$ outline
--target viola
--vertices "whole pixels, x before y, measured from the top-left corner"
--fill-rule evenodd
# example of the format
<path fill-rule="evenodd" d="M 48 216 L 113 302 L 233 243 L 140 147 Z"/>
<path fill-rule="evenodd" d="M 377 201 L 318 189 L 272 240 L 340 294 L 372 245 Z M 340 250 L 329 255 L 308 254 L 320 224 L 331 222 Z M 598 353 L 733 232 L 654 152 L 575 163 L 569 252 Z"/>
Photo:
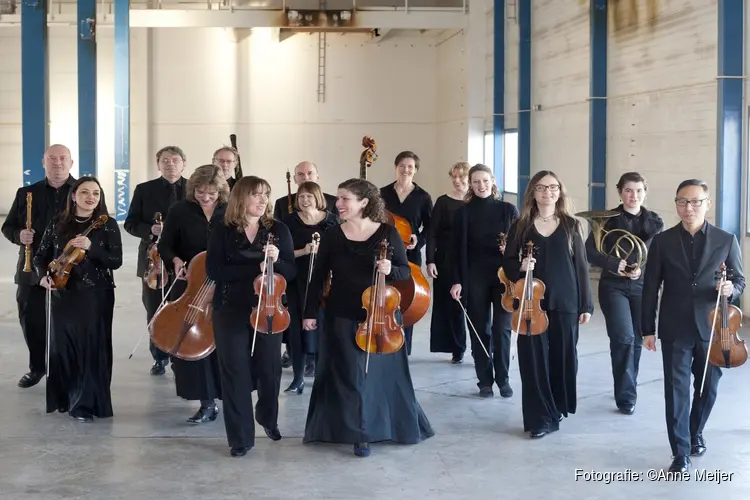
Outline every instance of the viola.
<path fill-rule="evenodd" d="M 73 267 L 81 262 L 86 254 L 86 250 L 71 246 L 71 240 L 65 246 L 61 254 L 47 266 L 56 289 L 63 289 L 66 285 Z M 110 218 L 106 215 L 100 215 L 80 236 L 87 236 L 95 229 L 101 228 Z"/>
<path fill-rule="evenodd" d="M 401 295 L 401 301 L 400 306 L 402 310 L 403 322 L 404 327 L 412 326 L 422 319 L 429 308 L 431 297 L 431 292 L 429 282 L 422 272 L 420 267 L 413 263 L 409 262 L 411 274 L 410 279 L 394 281 L 393 285 Z M 378 159 L 376 142 L 371 136 L 363 136 L 362 145 L 365 149 L 360 156 L 360 178 L 367 180 L 367 169 Z M 405 246 L 411 245 L 411 225 L 403 218 L 386 210 L 385 214 L 388 224 L 396 227 L 398 233 Z"/>
<path fill-rule="evenodd" d="M 148 265 L 143 277 L 143 280 L 149 288 L 155 290 L 160 288 L 164 288 L 165 284 L 164 280 L 162 279 L 163 275 L 161 271 L 162 267 L 162 261 L 158 249 L 159 236 L 156 241 L 150 244 L 147 250 Z M 155 223 L 162 225 L 163 229 L 163 221 L 161 212 L 156 212 L 154 217 Z"/>
<path fill-rule="evenodd" d="M 283 333 L 289 327 L 291 320 L 288 308 L 282 304 L 282 297 L 286 294 L 287 282 L 282 275 L 274 272 L 273 261 L 266 250 L 264 271 L 253 282 L 255 293 L 258 297 L 258 305 L 253 307 L 250 317 L 250 321 L 254 326 L 254 332 L 273 334 Z M 277 242 L 277 238 L 269 233 L 267 241 L 267 248 Z M 265 321 L 259 321 L 262 316 Z"/>
<path fill-rule="evenodd" d="M 208 278 L 206 271 L 206 250 L 191 259 L 188 265 L 186 289 L 177 300 L 167 303 L 155 313 L 151 323 L 150 332 L 152 342 L 161 350 L 179 359 L 190 361 L 200 360 L 210 355 L 215 350 L 215 340 L 212 322 L 212 303 L 215 287 L 214 281 Z"/>
<path fill-rule="evenodd" d="M 547 331 L 549 324 L 549 320 L 547 314 L 541 307 L 541 300 L 543 299 L 546 289 L 546 285 L 540 280 L 533 277 L 533 270 L 527 270 L 525 278 L 519 279 L 513 286 L 514 294 L 514 298 L 519 301 L 519 307 L 512 312 L 512 325 L 516 325 L 516 330 L 518 335 L 524 334 L 529 335 L 540 335 Z M 527 249 L 527 258 L 532 259 L 534 246 L 533 241 L 529 241 L 526 245 Z"/>
<path fill-rule="evenodd" d="M 400 308 L 400 293 L 395 287 L 386 285 L 385 280 L 385 274 L 379 271 L 376 266 L 373 284 L 362 293 L 362 306 L 367 312 L 367 319 L 360 324 L 356 333 L 356 343 L 359 348 L 368 353 L 367 363 L 369 363 L 369 353 L 380 354 L 389 354 L 394 353 L 401 349 L 405 341 L 404 332 L 396 317 L 396 313 Z M 388 242 L 385 238 L 380 245 L 380 260 L 387 259 Z"/>
<path fill-rule="evenodd" d="M 708 360 L 712 365 L 722 368 L 732 368 L 742 366 L 748 359 L 748 350 L 744 340 L 739 337 L 738 332 L 742 325 L 743 313 L 739 308 L 728 303 L 728 297 L 720 293 L 718 306 L 709 312 L 709 320 L 712 325 L 712 340 L 710 344 Z M 721 285 L 727 281 L 727 266 L 722 262 L 719 273 Z"/>
<path fill-rule="evenodd" d="M 504 286 L 504 291 L 501 300 L 501 305 L 506 312 L 513 312 L 514 298 L 515 300 L 514 289 L 514 285 L 506 275 L 504 269 L 500 267 L 497 274 L 499 280 Z M 507 243 L 507 236 L 501 232 L 498 236 L 498 243 L 500 251 L 502 252 Z"/>

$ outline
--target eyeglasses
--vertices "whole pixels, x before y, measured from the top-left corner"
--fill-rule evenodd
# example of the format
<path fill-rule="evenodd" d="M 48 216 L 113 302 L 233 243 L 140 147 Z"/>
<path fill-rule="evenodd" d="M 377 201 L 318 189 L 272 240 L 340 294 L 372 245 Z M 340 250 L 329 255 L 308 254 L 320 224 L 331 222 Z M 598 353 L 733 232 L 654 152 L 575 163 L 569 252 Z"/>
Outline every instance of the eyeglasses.
<path fill-rule="evenodd" d="M 704 200 L 705 202 L 709 198 L 688 200 L 683 198 L 676 198 L 675 201 L 676 206 L 681 207 L 686 207 L 689 203 L 692 207 L 696 208 L 702 206 Z"/>
<path fill-rule="evenodd" d="M 558 184 L 547 185 L 539 184 L 535 184 L 534 188 L 536 192 L 543 192 L 548 189 L 551 192 L 555 192 L 559 191 L 560 187 Z"/>

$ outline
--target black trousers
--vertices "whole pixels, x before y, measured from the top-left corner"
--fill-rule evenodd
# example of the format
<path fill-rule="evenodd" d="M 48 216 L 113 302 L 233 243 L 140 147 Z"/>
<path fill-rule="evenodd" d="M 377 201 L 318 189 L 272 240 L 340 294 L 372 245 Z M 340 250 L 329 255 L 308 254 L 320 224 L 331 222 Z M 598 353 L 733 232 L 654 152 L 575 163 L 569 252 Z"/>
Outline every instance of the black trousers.
<path fill-rule="evenodd" d="M 253 338 L 253 325 L 249 324 L 250 312 L 227 310 L 214 310 L 212 317 L 220 371 L 225 425 L 229 447 L 253 447 L 255 443 L 255 420 L 264 427 L 272 429 L 278 425 L 278 401 L 281 379 L 281 360 L 279 354 L 283 335 L 257 333 L 254 354 L 250 357 Z M 252 397 L 252 390 L 258 391 L 258 400 L 254 416 Z"/>
<path fill-rule="evenodd" d="M 548 311 L 549 325 L 547 332 L 540 335 L 519 335 L 517 341 L 519 366 L 522 383 L 522 409 L 525 432 L 544 431 L 552 432 L 559 429 L 559 418 L 561 414 L 566 416 L 575 413 L 577 401 L 576 382 L 578 364 L 577 359 L 577 346 L 579 329 L 578 314 L 562 313 L 555 311 Z"/>
<path fill-rule="evenodd" d="M 510 321 L 511 315 L 503 309 L 501 303 L 503 288 L 496 274 L 496 268 L 493 272 L 485 266 L 469 267 L 469 289 L 462 292 L 466 297 L 466 310 L 470 320 L 481 340 L 484 347 L 493 358 L 489 360 L 470 325 L 468 334 L 471 340 L 471 353 L 474 360 L 475 369 L 478 380 L 478 387 L 492 387 L 494 381 L 500 388 L 509 381 L 510 348 L 511 328 Z"/>
<path fill-rule="evenodd" d="M 161 289 L 154 290 L 150 288 L 142 281 L 142 302 L 146 310 L 147 318 L 147 324 L 150 322 L 157 310 L 162 300 L 162 293 Z M 149 339 L 149 349 L 154 360 L 155 361 L 165 361 L 169 359 L 169 355 L 157 347 Z M 168 285 L 164 292 L 168 291 Z"/>
<path fill-rule="evenodd" d="M 598 292 L 600 305 L 605 319 L 607 331 L 610 341 L 610 351 L 615 400 L 618 407 L 626 405 L 635 405 L 637 398 L 637 379 L 642 348 L 641 311 L 641 299 L 642 285 L 631 281 L 606 279 L 600 280 Z"/>
<path fill-rule="evenodd" d="M 317 346 L 320 333 L 323 327 L 324 315 L 324 308 L 319 308 L 317 321 L 318 329 L 310 331 L 302 329 L 302 321 L 304 293 L 304 288 L 300 291 L 296 282 L 293 282 L 287 290 L 288 307 L 290 314 L 290 326 L 286 331 L 288 334 L 288 342 L 287 346 L 292 362 L 293 373 L 295 380 L 302 380 L 304 377 L 305 362 L 308 357 L 314 356 L 317 352 Z"/>
<path fill-rule="evenodd" d="M 721 369 L 709 363 L 702 397 L 699 396 L 705 363 L 708 352 L 708 342 L 701 339 L 682 339 L 678 340 L 661 340 L 664 373 L 665 409 L 667 428 L 671 448 L 674 456 L 689 455 L 691 445 L 697 435 L 701 434 L 708 419 L 717 397 L 719 380 L 722 374 Z M 694 378 L 694 392 L 691 406 L 690 401 L 690 380 L 691 372 Z"/>
<path fill-rule="evenodd" d="M 35 373 L 42 374 L 46 373 L 46 291 L 43 287 L 35 285 L 18 285 L 16 296 L 18 309 L 19 321 L 29 353 L 29 371 Z"/>

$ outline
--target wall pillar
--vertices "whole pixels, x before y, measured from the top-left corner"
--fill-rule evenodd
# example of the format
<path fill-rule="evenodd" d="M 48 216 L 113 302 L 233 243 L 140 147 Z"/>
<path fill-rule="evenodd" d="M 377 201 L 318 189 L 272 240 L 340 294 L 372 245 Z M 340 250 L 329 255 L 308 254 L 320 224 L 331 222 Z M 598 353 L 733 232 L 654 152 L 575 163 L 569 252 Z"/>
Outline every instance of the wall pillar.
<path fill-rule="evenodd" d="M 114 168 L 115 190 L 115 216 L 117 221 L 124 221 L 128 213 L 130 201 L 130 49 L 129 0 L 114 0 L 114 75 L 115 127 L 114 149 L 115 155 Z"/>
<path fill-rule="evenodd" d="M 77 6 L 78 28 L 78 120 L 79 142 L 79 176 L 92 175 L 97 175 L 97 60 L 96 37 L 96 0 L 78 0 Z"/>
<path fill-rule="evenodd" d="M 498 188 L 501 193 L 507 190 L 505 183 L 504 143 L 505 121 L 505 75 L 506 71 L 505 62 L 505 0 L 494 0 L 494 16 L 493 23 L 494 27 L 493 42 L 493 68 L 494 72 L 493 81 L 493 134 L 494 138 L 493 157 L 493 166 Z"/>
<path fill-rule="evenodd" d="M 530 181 L 531 139 L 531 8 L 531 0 L 518 0 L 519 50 L 518 116 L 518 207 L 522 206 L 525 191 Z"/>
<path fill-rule="evenodd" d="M 22 100 L 22 151 L 23 155 L 22 184 L 26 186 L 44 179 L 45 175 L 42 160 L 49 139 L 48 44 L 47 9 L 45 0 L 23 0 L 21 4 L 21 24 Z"/>
<path fill-rule="evenodd" d="M 607 152 L 607 73 L 608 69 L 607 48 L 607 0 L 591 0 L 590 7 L 590 95 L 589 102 L 590 106 L 589 129 L 589 210 L 606 210 Z"/>

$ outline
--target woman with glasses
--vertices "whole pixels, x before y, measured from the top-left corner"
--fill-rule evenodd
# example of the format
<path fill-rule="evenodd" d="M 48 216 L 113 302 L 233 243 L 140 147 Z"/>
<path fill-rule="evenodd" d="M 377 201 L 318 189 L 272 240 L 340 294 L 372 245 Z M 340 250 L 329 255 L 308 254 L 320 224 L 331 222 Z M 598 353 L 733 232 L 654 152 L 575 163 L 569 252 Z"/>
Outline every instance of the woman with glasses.
<path fill-rule="evenodd" d="M 502 296 L 504 288 L 497 276 L 498 270 L 502 265 L 502 249 L 499 244 L 499 233 L 507 234 L 512 223 L 519 215 L 515 205 L 500 200 L 493 173 L 489 167 L 478 163 L 469 170 L 470 189 L 466 196 L 466 204 L 458 209 L 455 216 L 453 235 L 453 273 L 450 294 L 455 301 L 464 301 L 468 316 L 477 333 L 470 332 L 472 351 L 478 383 L 480 397 L 494 397 L 493 384 L 497 384 L 502 398 L 512 397 L 513 392 L 509 382 L 510 342 L 511 333 L 510 314 L 502 308 Z"/>
<path fill-rule="evenodd" d="M 509 232 L 503 262 L 507 277 L 514 282 L 525 276 L 527 271 L 533 270 L 533 277 L 542 281 L 547 286 L 540 306 L 546 313 L 549 322 L 547 331 L 539 335 L 519 334 L 517 342 L 519 366 L 522 384 L 522 404 L 524 431 L 529 433 L 531 438 L 540 438 L 559 429 L 562 418 L 576 412 L 577 343 L 580 324 L 588 323 L 594 309 L 580 221 L 573 217 L 568 196 L 560 179 L 552 171 L 540 171 L 532 177 L 524 194 L 520 217 L 512 226 Z M 531 257 L 527 256 L 527 242 L 533 242 L 534 251 Z M 511 325 L 515 331 L 519 325 Z"/>
<path fill-rule="evenodd" d="M 602 269 L 598 291 L 599 303 L 606 322 L 607 333 L 610 339 L 610 353 L 616 405 L 620 412 L 628 415 L 634 413 L 637 396 L 637 379 L 642 346 L 641 317 L 641 302 L 643 283 L 642 269 L 637 267 L 638 255 L 637 242 L 622 237 L 629 232 L 648 246 L 652 238 L 663 229 L 664 224 L 659 215 L 642 207 L 647 193 L 647 182 L 638 172 L 629 172 L 622 175 L 617 184 L 617 189 L 622 203 L 614 209 L 619 215 L 608 219 L 603 226 L 604 236 L 601 241 L 601 248 L 597 249 L 593 231 L 586 241 L 587 260 L 593 265 Z M 626 258 L 618 258 L 616 245 L 622 254 L 630 253 Z"/>

